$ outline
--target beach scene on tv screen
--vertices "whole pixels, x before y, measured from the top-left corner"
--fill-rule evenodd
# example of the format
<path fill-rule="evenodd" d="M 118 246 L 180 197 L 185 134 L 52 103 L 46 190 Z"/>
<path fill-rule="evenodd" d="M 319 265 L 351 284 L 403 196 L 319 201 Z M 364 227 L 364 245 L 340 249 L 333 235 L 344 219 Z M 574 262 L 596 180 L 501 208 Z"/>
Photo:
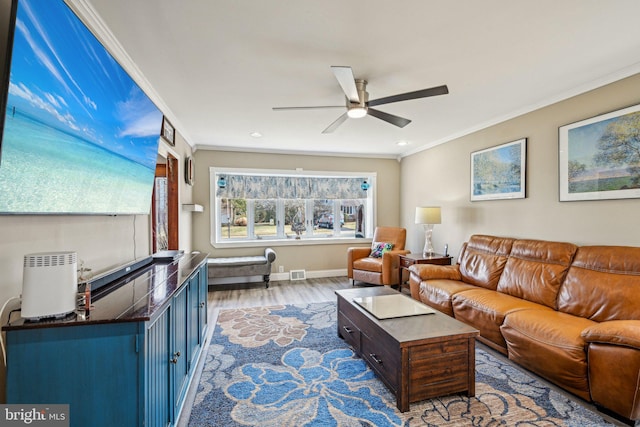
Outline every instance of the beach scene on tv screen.
<path fill-rule="evenodd" d="M 19 1 L 17 14 L 0 167 L 0 213 L 73 213 L 106 214 L 146 214 L 150 209 L 162 116 L 161 112 L 85 26 L 62 1 Z"/>

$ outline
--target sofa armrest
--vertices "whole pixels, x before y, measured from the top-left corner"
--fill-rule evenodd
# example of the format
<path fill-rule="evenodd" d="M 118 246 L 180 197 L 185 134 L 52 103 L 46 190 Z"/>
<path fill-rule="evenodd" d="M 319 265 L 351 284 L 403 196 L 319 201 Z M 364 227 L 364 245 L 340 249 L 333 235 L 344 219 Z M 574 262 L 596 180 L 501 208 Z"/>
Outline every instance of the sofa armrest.
<path fill-rule="evenodd" d="M 390 251 L 385 252 L 382 254 L 383 264 L 389 263 L 390 261 L 395 269 L 398 265 L 399 255 L 405 255 L 411 252 L 408 250 L 392 250 Z"/>
<path fill-rule="evenodd" d="M 445 265 L 423 264 L 414 264 L 409 267 L 409 269 L 412 273 L 420 278 L 420 280 L 440 279 L 457 280 L 463 280 L 458 265 Z"/>
<path fill-rule="evenodd" d="M 640 320 L 616 320 L 612 321 L 606 321 L 586 328 L 581 334 L 582 338 L 588 343 L 597 343 L 619 345 L 640 349 Z"/>
<path fill-rule="evenodd" d="M 367 247 L 351 247 L 347 249 L 348 263 L 351 264 L 352 262 L 362 258 L 368 257 L 371 252 L 371 248 Z"/>
<path fill-rule="evenodd" d="M 351 279 L 353 278 L 353 262 L 360 259 L 367 257 L 371 252 L 371 248 L 367 247 L 349 247 L 347 250 L 347 262 L 348 278 Z"/>
<path fill-rule="evenodd" d="M 408 250 L 392 250 L 387 252 L 383 252 L 382 257 L 382 269 L 383 283 L 388 284 L 397 284 L 398 279 L 398 275 L 397 271 L 399 267 L 399 255 L 404 255 L 411 252 Z"/>

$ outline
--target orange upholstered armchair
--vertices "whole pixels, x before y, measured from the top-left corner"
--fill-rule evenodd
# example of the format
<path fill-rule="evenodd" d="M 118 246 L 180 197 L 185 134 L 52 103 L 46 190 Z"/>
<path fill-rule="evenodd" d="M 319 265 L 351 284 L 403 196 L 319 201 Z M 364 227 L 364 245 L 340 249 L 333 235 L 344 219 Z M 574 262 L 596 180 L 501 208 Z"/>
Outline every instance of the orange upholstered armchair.
<path fill-rule="evenodd" d="M 394 285 L 398 284 L 398 255 L 409 253 L 405 248 L 406 234 L 406 229 L 398 227 L 377 227 L 375 230 L 371 247 L 356 247 L 348 248 L 347 252 L 348 258 L 348 278 L 354 283 L 356 280 L 372 284 L 385 285 Z"/>

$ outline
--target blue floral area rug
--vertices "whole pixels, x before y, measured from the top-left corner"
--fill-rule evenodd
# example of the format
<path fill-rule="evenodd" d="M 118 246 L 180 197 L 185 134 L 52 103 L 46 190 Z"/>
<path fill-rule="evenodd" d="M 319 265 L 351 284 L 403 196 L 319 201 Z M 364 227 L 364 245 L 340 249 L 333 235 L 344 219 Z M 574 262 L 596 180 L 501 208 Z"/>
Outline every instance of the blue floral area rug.
<path fill-rule="evenodd" d="M 342 426 L 545 426 L 606 426 L 613 425 L 572 399 L 512 366 L 509 362 L 481 349 L 476 349 L 476 396 L 470 398 L 463 395 L 451 395 L 411 404 L 410 411 L 401 414 L 396 407 L 396 399 L 367 366 L 336 333 L 336 302 L 225 310 L 221 311 L 209 346 L 189 422 L 189 426 L 259 426 L 263 427 Z"/>

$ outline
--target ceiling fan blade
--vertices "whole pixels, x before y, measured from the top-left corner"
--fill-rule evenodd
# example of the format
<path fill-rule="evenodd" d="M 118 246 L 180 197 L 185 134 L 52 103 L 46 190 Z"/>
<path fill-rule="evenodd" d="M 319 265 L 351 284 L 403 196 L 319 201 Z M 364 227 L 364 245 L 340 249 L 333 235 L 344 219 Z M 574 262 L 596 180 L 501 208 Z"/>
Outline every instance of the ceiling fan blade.
<path fill-rule="evenodd" d="M 411 123 L 411 120 L 380 111 L 372 108 L 368 108 L 367 113 L 372 116 L 382 120 L 399 127 L 402 128 Z"/>
<path fill-rule="evenodd" d="M 290 107 L 272 107 L 272 110 L 276 111 L 293 110 L 305 110 L 318 109 L 339 108 L 345 108 L 345 105 L 342 105 L 338 106 L 312 106 Z"/>
<path fill-rule="evenodd" d="M 322 132 L 323 134 L 330 133 L 334 132 L 343 122 L 347 120 L 348 116 L 347 113 L 345 113 L 342 115 L 337 119 Z"/>
<path fill-rule="evenodd" d="M 360 101 L 358 91 L 355 82 L 355 78 L 351 67 L 345 66 L 330 66 L 335 76 L 349 101 L 353 103 L 359 103 Z"/>
<path fill-rule="evenodd" d="M 449 93 L 448 89 L 446 85 L 434 87 L 431 88 L 387 97 L 369 101 L 367 105 L 370 106 L 374 106 L 391 103 L 427 97 L 447 94 Z"/>

